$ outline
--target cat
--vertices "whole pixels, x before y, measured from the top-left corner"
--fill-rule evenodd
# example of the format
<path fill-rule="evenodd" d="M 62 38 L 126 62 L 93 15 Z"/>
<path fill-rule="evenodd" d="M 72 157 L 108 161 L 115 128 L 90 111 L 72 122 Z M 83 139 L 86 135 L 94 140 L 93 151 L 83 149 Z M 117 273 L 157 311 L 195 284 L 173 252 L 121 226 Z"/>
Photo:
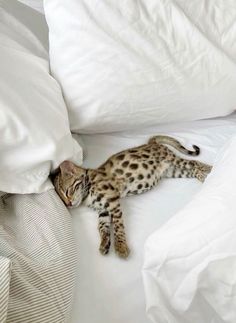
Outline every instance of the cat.
<path fill-rule="evenodd" d="M 193 151 L 188 150 L 179 143 L 176 139 L 166 136 L 155 136 L 150 139 L 147 144 L 134 148 L 122 151 L 113 155 L 103 164 L 96 169 L 87 169 L 80 167 L 69 161 L 65 161 L 60 165 L 58 173 L 53 180 L 56 191 L 67 207 L 77 207 L 83 202 L 88 206 L 97 211 L 99 216 L 99 223 L 98 227 L 101 240 L 99 251 L 103 254 L 107 254 L 110 247 L 110 238 L 111 224 L 113 224 L 114 232 L 114 247 L 116 252 L 120 257 L 127 258 L 130 253 L 126 240 L 123 216 L 120 205 L 120 199 L 127 196 L 135 194 L 140 194 L 149 190 L 158 184 L 162 178 L 169 178 L 194 177 L 203 182 L 213 167 L 198 161 L 184 159 L 174 154 L 174 152 L 164 145 L 166 144 L 173 147 L 180 152 L 190 156 L 199 156 L 200 150 L 197 146 L 193 145 Z"/>

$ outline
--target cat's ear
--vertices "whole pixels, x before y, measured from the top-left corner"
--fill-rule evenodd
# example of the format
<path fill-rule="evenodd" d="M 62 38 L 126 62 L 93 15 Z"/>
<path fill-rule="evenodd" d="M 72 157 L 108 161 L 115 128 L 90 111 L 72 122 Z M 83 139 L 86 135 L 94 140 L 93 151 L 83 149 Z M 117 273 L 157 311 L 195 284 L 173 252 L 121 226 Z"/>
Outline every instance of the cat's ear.
<path fill-rule="evenodd" d="M 77 172 L 77 166 L 73 163 L 69 161 L 65 161 L 61 163 L 59 167 L 60 167 L 60 170 L 63 175 L 75 175 Z"/>

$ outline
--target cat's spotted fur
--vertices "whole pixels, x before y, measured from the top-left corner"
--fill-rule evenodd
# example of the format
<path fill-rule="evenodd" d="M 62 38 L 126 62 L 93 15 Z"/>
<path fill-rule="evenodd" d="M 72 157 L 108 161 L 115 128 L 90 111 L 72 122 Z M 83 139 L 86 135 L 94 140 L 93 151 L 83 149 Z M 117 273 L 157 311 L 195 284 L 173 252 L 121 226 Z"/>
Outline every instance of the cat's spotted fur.
<path fill-rule="evenodd" d="M 115 250 L 119 256 L 126 258 L 129 254 L 129 250 L 126 241 L 122 211 L 120 205 L 120 198 L 131 195 L 145 192 L 156 186 L 162 178 L 181 177 L 194 177 L 203 182 L 208 173 L 211 171 L 211 166 L 205 164 L 198 161 L 184 159 L 175 155 L 174 152 L 162 144 L 166 144 L 172 146 L 181 152 L 188 155 L 198 155 L 200 151 L 197 146 L 193 146 L 194 151 L 190 151 L 185 148 L 176 140 L 170 137 L 164 136 L 157 136 L 150 139 L 147 144 L 120 152 L 112 156 L 102 165 L 96 169 L 87 169 L 79 167 L 68 161 L 63 162 L 60 166 L 60 171 L 54 180 L 56 190 L 64 202 L 69 207 L 77 207 L 80 203 L 84 201 L 86 205 L 97 211 L 99 216 L 99 230 L 101 239 L 100 250 L 101 254 L 107 254 L 110 246 L 110 238 L 111 224 L 113 224 L 114 232 L 114 242 Z"/>

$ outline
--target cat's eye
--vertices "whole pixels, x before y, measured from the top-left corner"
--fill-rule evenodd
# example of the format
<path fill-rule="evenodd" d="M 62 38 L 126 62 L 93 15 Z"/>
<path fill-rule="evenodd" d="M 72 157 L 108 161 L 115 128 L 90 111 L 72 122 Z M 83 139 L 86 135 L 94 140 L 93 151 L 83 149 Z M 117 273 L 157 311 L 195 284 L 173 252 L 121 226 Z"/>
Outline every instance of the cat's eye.
<path fill-rule="evenodd" d="M 69 197 L 70 195 L 70 189 L 68 189 L 70 188 L 66 189 L 65 194 L 66 197 Z"/>
<path fill-rule="evenodd" d="M 77 182 L 75 186 L 74 185 L 74 190 L 78 190 L 81 184 L 81 182 Z"/>

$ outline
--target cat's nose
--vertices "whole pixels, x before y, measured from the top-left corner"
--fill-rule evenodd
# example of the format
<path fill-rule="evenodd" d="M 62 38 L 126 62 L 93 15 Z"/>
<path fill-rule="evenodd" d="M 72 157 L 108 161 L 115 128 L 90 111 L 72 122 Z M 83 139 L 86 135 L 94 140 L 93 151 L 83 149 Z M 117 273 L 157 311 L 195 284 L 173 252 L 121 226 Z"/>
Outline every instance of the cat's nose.
<path fill-rule="evenodd" d="M 70 201 L 68 201 L 67 206 L 70 207 L 72 206 L 72 202 Z"/>

